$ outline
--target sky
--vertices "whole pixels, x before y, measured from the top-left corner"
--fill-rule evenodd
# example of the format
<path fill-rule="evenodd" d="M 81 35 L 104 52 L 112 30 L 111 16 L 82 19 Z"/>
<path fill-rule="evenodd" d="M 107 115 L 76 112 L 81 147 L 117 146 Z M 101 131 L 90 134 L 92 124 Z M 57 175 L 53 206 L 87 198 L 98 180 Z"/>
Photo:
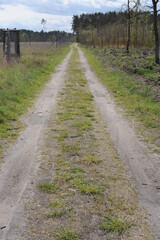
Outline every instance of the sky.
<path fill-rule="evenodd" d="M 79 15 L 83 13 L 105 12 L 113 10 L 119 11 L 123 5 L 128 1 L 126 0 L 0 0 L 0 28 L 11 28 L 24 29 L 28 29 L 36 31 L 40 31 L 44 28 L 45 31 L 50 31 L 57 30 L 71 32 L 71 28 L 72 18 L 73 15 Z M 41 21 L 43 19 L 47 20 L 45 26 L 42 26 Z"/>

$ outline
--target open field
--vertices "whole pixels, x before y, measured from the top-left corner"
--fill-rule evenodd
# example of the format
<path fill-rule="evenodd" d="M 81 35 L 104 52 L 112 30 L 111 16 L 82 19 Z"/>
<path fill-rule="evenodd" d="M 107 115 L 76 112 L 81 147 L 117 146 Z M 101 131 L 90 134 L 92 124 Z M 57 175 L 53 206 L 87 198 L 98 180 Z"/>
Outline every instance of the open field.
<path fill-rule="evenodd" d="M 60 63 L 69 50 L 69 47 L 60 47 L 56 48 L 50 46 L 50 43 L 32 43 L 31 46 L 27 44 L 22 44 L 21 53 L 21 57 L 18 62 L 14 62 L 9 66 L 1 66 L 0 71 L 0 140 L 0 145 L 3 145 L 3 139 L 14 139 L 17 135 L 22 126 L 18 120 L 19 116 L 24 113 L 31 104 L 37 93 L 41 90 L 44 85 L 49 79 L 50 75 L 54 70 L 56 66 Z"/>
<path fill-rule="evenodd" d="M 52 44 L 52 42 L 20 42 L 20 49 L 21 55 L 22 57 L 26 57 L 28 55 L 35 54 L 33 53 L 39 54 L 41 52 L 42 56 L 43 54 L 44 53 L 48 52 L 48 53 L 55 48 L 55 44 Z M 0 65 L 3 65 L 3 43 L 0 43 Z M 14 53 L 14 46 L 12 42 L 11 45 L 11 53 Z"/>

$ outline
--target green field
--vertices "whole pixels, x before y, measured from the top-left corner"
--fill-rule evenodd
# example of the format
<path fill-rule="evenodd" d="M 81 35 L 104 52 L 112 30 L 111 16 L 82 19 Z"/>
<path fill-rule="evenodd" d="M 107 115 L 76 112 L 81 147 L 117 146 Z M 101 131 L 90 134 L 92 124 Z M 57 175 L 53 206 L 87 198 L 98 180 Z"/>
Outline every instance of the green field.
<path fill-rule="evenodd" d="M 21 57 L 17 64 L 15 61 L 8 66 L 1 66 L 0 71 L 0 140 L 0 144 L 4 141 L 1 139 L 14 139 L 19 131 L 21 125 L 18 121 L 19 116 L 24 113 L 29 106 L 31 106 L 36 95 L 43 87 L 46 82 L 50 79 L 50 75 L 54 70 L 57 65 L 62 61 L 69 51 L 69 46 L 55 48 L 50 46 L 50 43 L 32 43 L 31 45 L 23 43 L 21 46 Z"/>

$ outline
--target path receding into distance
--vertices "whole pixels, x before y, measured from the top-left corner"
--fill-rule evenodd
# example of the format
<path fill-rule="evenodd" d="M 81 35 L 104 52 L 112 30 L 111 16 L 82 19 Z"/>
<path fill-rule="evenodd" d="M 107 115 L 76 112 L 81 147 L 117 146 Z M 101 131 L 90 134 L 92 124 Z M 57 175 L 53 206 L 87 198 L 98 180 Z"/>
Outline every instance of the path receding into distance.
<path fill-rule="evenodd" d="M 47 125 L 51 113 L 56 110 L 57 94 L 62 89 L 68 62 L 72 53 L 72 48 L 70 53 L 58 67 L 52 77 L 52 79 L 46 86 L 44 91 L 37 100 L 34 107 L 29 112 L 27 116 L 25 130 L 20 134 L 19 138 L 6 154 L 4 162 L 1 166 L 0 177 L 0 240 L 4 240 L 8 239 L 8 232 L 14 216 L 23 197 L 23 194 L 29 182 L 31 182 L 33 176 L 36 172 L 40 163 L 38 161 L 38 157 L 40 153 L 41 141 L 43 138 L 43 131 Z M 157 161 L 156 157 L 147 153 L 147 149 L 142 142 L 140 142 L 136 136 L 134 129 L 131 128 L 129 123 L 124 119 L 116 108 L 115 105 L 108 92 L 98 79 L 89 66 L 85 57 L 81 50 L 78 48 L 81 62 L 81 66 L 89 83 L 91 92 L 100 111 L 107 128 L 116 147 L 121 157 L 129 168 L 139 191 L 140 203 L 145 206 L 149 214 L 150 222 L 156 236 L 156 239 L 160 239 L 160 186 L 160 177 L 158 174 Z"/>

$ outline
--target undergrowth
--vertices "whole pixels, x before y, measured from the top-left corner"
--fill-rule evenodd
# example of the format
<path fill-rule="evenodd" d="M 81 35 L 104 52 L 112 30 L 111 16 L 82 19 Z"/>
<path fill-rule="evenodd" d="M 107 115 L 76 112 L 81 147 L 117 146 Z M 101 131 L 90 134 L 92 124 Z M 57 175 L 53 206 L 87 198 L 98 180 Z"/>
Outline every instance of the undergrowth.
<path fill-rule="evenodd" d="M 98 48 L 93 50 L 96 56 L 101 56 L 105 61 L 106 62 L 110 64 L 111 66 L 118 67 L 123 70 L 129 72 L 133 74 L 138 74 L 143 76 L 148 79 L 148 80 L 154 84 L 159 84 L 160 76 L 160 71 L 159 67 L 160 66 L 155 63 L 154 51 L 150 49 L 151 50 L 137 49 L 132 49 L 131 48 L 130 53 L 127 53 L 125 49 L 111 48 L 106 48 L 104 49 Z"/>

